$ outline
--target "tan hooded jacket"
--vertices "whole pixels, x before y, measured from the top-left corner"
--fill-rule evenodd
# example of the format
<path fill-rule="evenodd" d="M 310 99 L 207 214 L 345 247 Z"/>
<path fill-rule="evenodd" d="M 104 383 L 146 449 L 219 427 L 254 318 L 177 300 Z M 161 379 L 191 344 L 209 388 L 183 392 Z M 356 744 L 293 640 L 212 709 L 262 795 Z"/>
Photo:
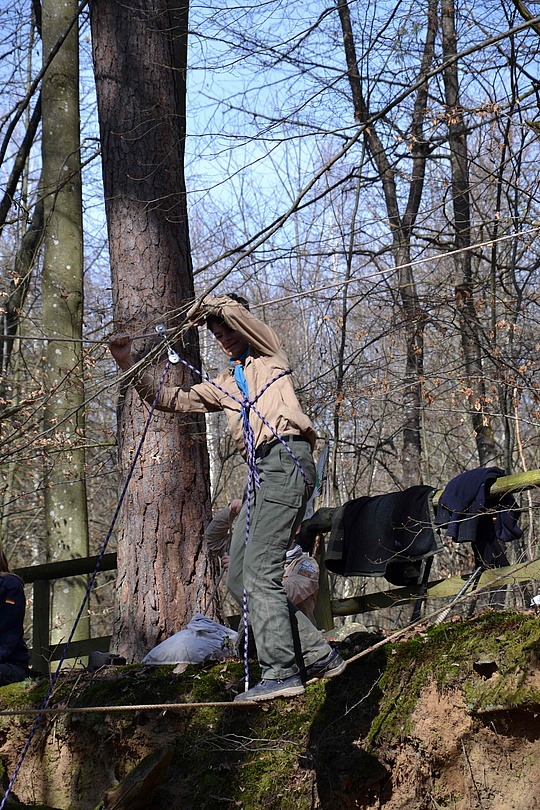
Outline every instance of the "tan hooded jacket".
<path fill-rule="evenodd" d="M 288 359 L 274 330 L 255 317 L 241 304 L 226 296 L 205 299 L 188 313 L 188 320 L 195 322 L 212 314 L 222 319 L 230 327 L 245 336 L 250 346 L 244 365 L 244 372 L 248 385 L 250 400 L 254 399 L 276 376 L 290 368 Z M 218 388 L 209 381 L 204 381 L 189 388 L 162 386 L 156 405 L 157 410 L 171 412 L 209 412 L 224 411 L 231 434 L 239 451 L 245 456 L 240 401 L 242 397 L 233 375 L 233 370 L 230 366 L 215 377 Z M 303 412 L 296 396 L 290 373 L 271 383 L 254 405 L 278 435 L 293 434 L 306 436 L 313 447 L 317 438 L 310 420 Z M 255 448 L 275 438 L 275 434 L 264 423 L 252 408 L 249 420 L 254 432 Z M 138 379 L 134 378 L 134 383 L 142 398 L 151 403 L 154 399 L 157 387 L 151 374 L 145 373 Z"/>

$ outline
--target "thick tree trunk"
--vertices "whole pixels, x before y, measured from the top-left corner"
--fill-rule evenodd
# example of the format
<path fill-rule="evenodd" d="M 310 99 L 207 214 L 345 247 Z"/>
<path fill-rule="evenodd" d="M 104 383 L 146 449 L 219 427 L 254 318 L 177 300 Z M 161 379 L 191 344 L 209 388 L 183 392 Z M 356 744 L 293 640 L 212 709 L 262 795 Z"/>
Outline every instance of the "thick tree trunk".
<path fill-rule="evenodd" d="M 159 323 L 171 324 L 194 294 L 187 219 L 183 162 L 185 127 L 184 111 L 187 5 L 157 0 L 100 0 L 91 6 L 94 65 L 97 89 L 116 327 L 134 335 L 151 331 Z M 139 462 L 128 489 L 118 541 L 118 613 L 116 631 L 117 651 L 135 661 L 161 639 L 182 628 L 196 609 L 204 608 L 209 586 L 209 567 L 200 538 L 210 514 L 208 469 L 204 417 L 155 414 Z M 122 473 L 126 475 L 149 412 L 132 388 L 126 388 L 119 410 L 119 451 Z M 197 336 L 190 333 L 190 340 L 179 349 L 183 357 L 200 368 Z M 168 371 L 167 384 L 188 385 L 195 382 L 181 364 Z M 151 341 L 136 342 L 141 356 L 150 348 Z"/>
<path fill-rule="evenodd" d="M 84 429 L 84 390 L 82 356 L 83 282 L 82 196 L 80 164 L 78 35 L 76 26 L 71 32 L 44 77 L 42 93 L 42 167 L 45 232 L 42 289 L 43 328 L 48 341 L 44 350 L 44 376 L 48 395 L 44 410 L 44 426 L 49 448 L 46 458 L 45 481 L 45 515 L 48 561 L 88 556 L 88 527 L 85 480 Z M 52 612 L 52 641 L 60 642 L 69 635 L 86 589 L 85 578 L 71 578 L 55 584 Z M 42 7 L 42 32 L 43 52 L 45 60 L 59 38 L 65 31 L 77 8 L 76 0 L 44 0 Z M 83 617 L 73 638 L 88 637 L 88 617 Z"/>
<path fill-rule="evenodd" d="M 453 61 L 444 68 L 444 76 L 452 178 L 452 198 L 454 214 L 456 285 L 456 304 L 460 317 L 461 340 L 465 375 L 469 396 L 470 411 L 479 460 L 482 466 L 491 464 L 497 460 L 498 455 L 489 415 L 486 410 L 486 396 L 479 327 L 474 298 L 471 263 L 471 225 L 467 134 L 463 112 L 460 102 L 457 62 Z M 442 34 L 443 52 L 445 59 L 455 56 L 457 50 L 453 0 L 442 0 Z"/>

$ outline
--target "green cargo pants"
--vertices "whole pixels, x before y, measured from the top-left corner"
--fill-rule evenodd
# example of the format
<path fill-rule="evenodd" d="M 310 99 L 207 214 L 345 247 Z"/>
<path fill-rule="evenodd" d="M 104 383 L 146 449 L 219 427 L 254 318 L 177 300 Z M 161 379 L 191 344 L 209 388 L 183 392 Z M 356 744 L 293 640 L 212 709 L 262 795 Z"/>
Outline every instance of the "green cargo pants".
<path fill-rule="evenodd" d="M 261 484 L 259 489 L 255 488 L 251 499 L 249 539 L 245 546 L 247 505 L 246 500 L 236 521 L 231 544 L 227 586 L 237 601 L 242 604 L 244 586 L 247 593 L 249 617 L 253 631 L 263 679 L 285 679 L 329 654 L 331 649 L 321 634 L 300 610 L 288 601 L 282 582 L 286 550 L 290 547 L 315 481 L 315 471 L 309 442 L 297 441 L 288 443 L 299 462 L 307 479 L 307 486 L 296 464 L 282 444 L 274 445 L 265 456 L 256 459 Z"/>

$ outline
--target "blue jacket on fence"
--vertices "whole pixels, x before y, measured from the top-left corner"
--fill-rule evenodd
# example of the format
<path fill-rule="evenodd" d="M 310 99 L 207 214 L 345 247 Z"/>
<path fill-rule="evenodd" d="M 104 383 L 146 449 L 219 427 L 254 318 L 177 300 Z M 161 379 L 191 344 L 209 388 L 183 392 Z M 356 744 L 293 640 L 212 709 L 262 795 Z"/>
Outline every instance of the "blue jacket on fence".
<path fill-rule="evenodd" d="M 2 573 L 0 577 L 0 664 L 13 664 L 26 669 L 29 661 L 29 654 L 23 636 L 23 627 L 26 603 L 23 582 L 18 576 L 10 573 Z"/>
<path fill-rule="evenodd" d="M 456 542 L 471 542 L 477 562 L 489 567 L 500 567 L 508 564 L 504 550 L 500 544 L 518 540 L 524 535 L 518 523 L 519 512 L 512 494 L 506 494 L 490 501 L 489 491 L 492 484 L 500 477 L 505 475 L 505 471 L 497 467 L 472 469 L 455 477 L 448 483 L 440 498 L 436 513 L 436 523 Z"/>

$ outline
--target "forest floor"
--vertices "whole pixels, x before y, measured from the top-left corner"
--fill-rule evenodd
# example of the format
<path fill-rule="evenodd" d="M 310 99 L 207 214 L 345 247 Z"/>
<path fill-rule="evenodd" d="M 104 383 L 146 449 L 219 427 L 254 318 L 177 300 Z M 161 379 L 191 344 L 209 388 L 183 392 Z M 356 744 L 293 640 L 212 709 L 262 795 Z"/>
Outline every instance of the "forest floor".
<path fill-rule="evenodd" d="M 199 810 L 238 807 L 300 810 L 364 808 L 374 810 L 539 810 L 540 798 L 540 619 L 529 613 L 493 611 L 468 621 L 451 622 L 413 634 L 404 641 L 382 646 L 350 664 L 342 677 L 309 685 L 303 696 L 242 708 L 229 702 L 242 685 L 242 666 L 237 660 L 174 675 L 172 667 L 107 667 L 95 673 L 74 671 L 61 676 L 51 704 L 80 707 L 141 706 L 136 710 L 65 714 L 43 717 L 14 785 L 14 795 L 27 806 L 44 806 L 68 810 L 123 810 Z M 35 718 L 0 716 L 0 759 L 4 767 L 4 788 L 17 763 Z M 0 688 L 0 704 L 6 709 L 39 706 L 47 687 L 46 679 Z M 382 638 L 360 632 L 339 643 L 340 651 L 350 660 Z M 220 704 L 155 710 L 147 706 L 158 703 Z M 131 772 L 132 783 L 125 798 L 113 787 Z M 144 775 L 134 770 L 148 755 Z"/>

